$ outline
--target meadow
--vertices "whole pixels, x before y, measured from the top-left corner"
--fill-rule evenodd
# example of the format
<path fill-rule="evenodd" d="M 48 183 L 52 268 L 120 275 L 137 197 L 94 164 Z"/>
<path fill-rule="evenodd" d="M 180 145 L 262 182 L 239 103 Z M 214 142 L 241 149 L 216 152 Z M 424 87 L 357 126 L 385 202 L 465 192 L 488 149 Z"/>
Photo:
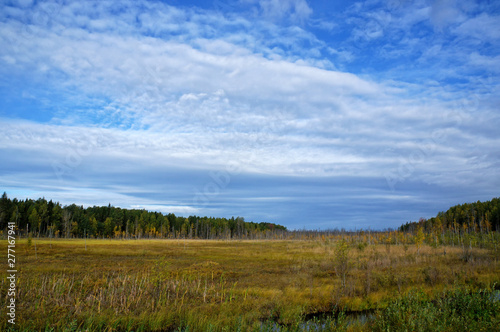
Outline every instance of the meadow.
<path fill-rule="evenodd" d="M 368 244 L 348 238 L 297 240 L 183 240 L 153 239 L 149 240 L 69 239 L 34 239 L 30 247 L 25 239 L 19 240 L 16 249 L 18 274 L 17 293 L 17 319 L 15 328 L 8 324 L 5 314 L 0 315 L 0 330 L 45 331 L 299 331 L 438 330 L 449 331 L 459 327 L 466 330 L 496 330 L 500 323 L 499 287 L 500 283 L 500 267 L 497 256 L 488 248 L 471 247 L 466 260 L 461 246 L 431 246 L 424 244 L 418 248 L 413 244 Z M 8 285 L 4 275 L 0 285 L 0 307 L 6 307 Z M 6 240 L 1 240 L 1 248 L 7 248 Z"/>

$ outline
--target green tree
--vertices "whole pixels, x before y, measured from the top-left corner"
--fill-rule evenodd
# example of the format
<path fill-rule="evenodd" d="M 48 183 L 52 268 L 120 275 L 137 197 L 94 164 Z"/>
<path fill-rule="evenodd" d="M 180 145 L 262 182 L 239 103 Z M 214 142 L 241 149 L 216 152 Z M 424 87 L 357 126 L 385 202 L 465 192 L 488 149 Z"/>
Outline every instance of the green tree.
<path fill-rule="evenodd" d="M 60 233 L 62 230 L 62 221 L 63 219 L 62 215 L 63 213 L 62 208 L 59 203 L 58 203 L 54 205 L 52 209 L 51 220 L 50 222 L 53 227 L 55 232 L 59 231 Z"/>
<path fill-rule="evenodd" d="M 107 217 L 104 224 L 104 235 L 107 237 L 112 237 L 113 235 L 115 225 L 112 218 L 111 217 Z"/>
<path fill-rule="evenodd" d="M 12 222 L 19 226 L 18 223 L 20 215 L 18 206 L 16 205 L 10 219 L 10 222 Z"/>
<path fill-rule="evenodd" d="M 49 215 L 47 201 L 44 199 L 39 199 L 37 203 L 37 208 L 39 216 L 40 221 L 38 224 L 38 232 L 39 236 L 47 227 L 49 222 Z"/>
<path fill-rule="evenodd" d="M 98 236 L 98 222 L 97 220 L 94 216 L 90 218 L 90 230 L 89 228 L 88 234 L 96 237 Z"/>
<path fill-rule="evenodd" d="M 189 222 L 188 218 L 185 218 L 184 222 L 181 227 L 181 236 L 182 238 L 186 238 L 190 228 L 189 223 Z"/>
<path fill-rule="evenodd" d="M 31 227 L 32 230 L 36 230 L 39 229 L 40 221 L 40 217 L 38 213 L 36 208 L 33 208 L 31 213 L 29 217 L 29 223 Z"/>
<path fill-rule="evenodd" d="M 170 229 L 169 221 L 167 217 L 162 215 L 161 215 L 156 219 L 160 221 L 160 230 L 162 237 L 167 237 Z"/>
<path fill-rule="evenodd" d="M 6 226 L 7 226 L 8 219 L 10 218 L 9 213 L 11 202 L 6 193 L 7 192 L 4 192 L 0 200 L 0 229 L 2 229 Z"/>
<path fill-rule="evenodd" d="M 77 237 L 79 232 L 79 230 L 78 223 L 75 221 L 74 220 L 71 224 L 71 235 L 72 233 L 73 237 Z"/>

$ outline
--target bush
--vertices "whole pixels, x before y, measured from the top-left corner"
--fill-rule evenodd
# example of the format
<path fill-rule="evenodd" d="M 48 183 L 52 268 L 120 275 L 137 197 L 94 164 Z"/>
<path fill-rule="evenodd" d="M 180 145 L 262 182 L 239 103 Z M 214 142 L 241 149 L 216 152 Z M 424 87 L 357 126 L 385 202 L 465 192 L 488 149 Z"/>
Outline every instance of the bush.
<path fill-rule="evenodd" d="M 365 242 L 359 242 L 357 245 L 357 249 L 361 252 L 365 251 L 363 250 L 369 245 Z"/>
<path fill-rule="evenodd" d="M 438 300 L 431 301 L 427 295 L 421 291 L 414 291 L 392 302 L 386 309 L 379 313 L 372 325 L 373 331 L 496 331 L 500 325 L 500 303 L 492 291 L 485 291 L 473 292 L 461 289 L 456 289 L 444 293 Z"/>
<path fill-rule="evenodd" d="M 33 243 L 32 240 L 32 236 L 30 232 L 27 240 L 27 244 L 26 249 L 28 252 L 30 248 L 31 249 Z"/>

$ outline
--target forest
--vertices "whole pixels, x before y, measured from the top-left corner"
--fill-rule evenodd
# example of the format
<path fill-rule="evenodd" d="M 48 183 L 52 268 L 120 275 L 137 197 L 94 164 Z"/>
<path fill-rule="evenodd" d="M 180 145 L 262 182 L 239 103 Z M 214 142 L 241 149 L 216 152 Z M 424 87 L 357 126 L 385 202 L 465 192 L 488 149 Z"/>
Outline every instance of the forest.
<path fill-rule="evenodd" d="M 158 212 L 150 212 L 143 209 L 126 209 L 110 206 L 96 206 L 84 208 L 75 204 L 63 207 L 60 203 L 40 198 L 36 200 L 28 199 L 24 200 L 10 199 L 4 191 L 0 201 L 0 229 L 4 230 L 9 222 L 15 222 L 21 235 L 31 234 L 38 237 L 75 238 L 132 238 L 136 239 L 145 238 L 229 239 L 234 238 L 246 238 L 251 239 L 271 237 L 278 233 L 286 231 L 286 227 L 272 223 L 263 222 L 259 223 L 246 222 L 243 217 L 222 218 L 191 216 L 186 218 L 170 213 L 166 215 Z"/>
<path fill-rule="evenodd" d="M 496 231 L 500 230 L 500 198 L 493 198 L 492 200 L 483 202 L 478 201 L 474 203 L 467 203 L 451 207 L 445 212 L 439 212 L 436 217 L 431 218 L 427 220 L 422 219 L 418 222 L 410 222 L 405 224 L 400 227 L 400 231 L 414 231 L 420 224 L 426 232 L 431 232 L 436 229 L 440 229 L 458 232 L 460 230 L 467 232 L 481 232 Z"/>

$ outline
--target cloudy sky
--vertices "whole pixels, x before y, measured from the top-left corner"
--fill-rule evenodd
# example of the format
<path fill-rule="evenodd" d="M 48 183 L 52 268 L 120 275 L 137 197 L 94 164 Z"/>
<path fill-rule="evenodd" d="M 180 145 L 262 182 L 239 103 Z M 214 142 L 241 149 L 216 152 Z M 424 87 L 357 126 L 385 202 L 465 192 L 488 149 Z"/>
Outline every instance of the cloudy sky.
<path fill-rule="evenodd" d="M 496 1 L 325 1 L 286 0 L 134 1 L 56 1 L 6 0 L 0 6 L 0 190 L 18 199 L 45 197 L 65 204 L 108 205 L 190 215 L 230 217 L 243 215 L 247 221 L 270 221 L 292 228 L 386 228 L 423 217 L 431 217 L 452 205 L 500 197 L 500 3 Z"/>

